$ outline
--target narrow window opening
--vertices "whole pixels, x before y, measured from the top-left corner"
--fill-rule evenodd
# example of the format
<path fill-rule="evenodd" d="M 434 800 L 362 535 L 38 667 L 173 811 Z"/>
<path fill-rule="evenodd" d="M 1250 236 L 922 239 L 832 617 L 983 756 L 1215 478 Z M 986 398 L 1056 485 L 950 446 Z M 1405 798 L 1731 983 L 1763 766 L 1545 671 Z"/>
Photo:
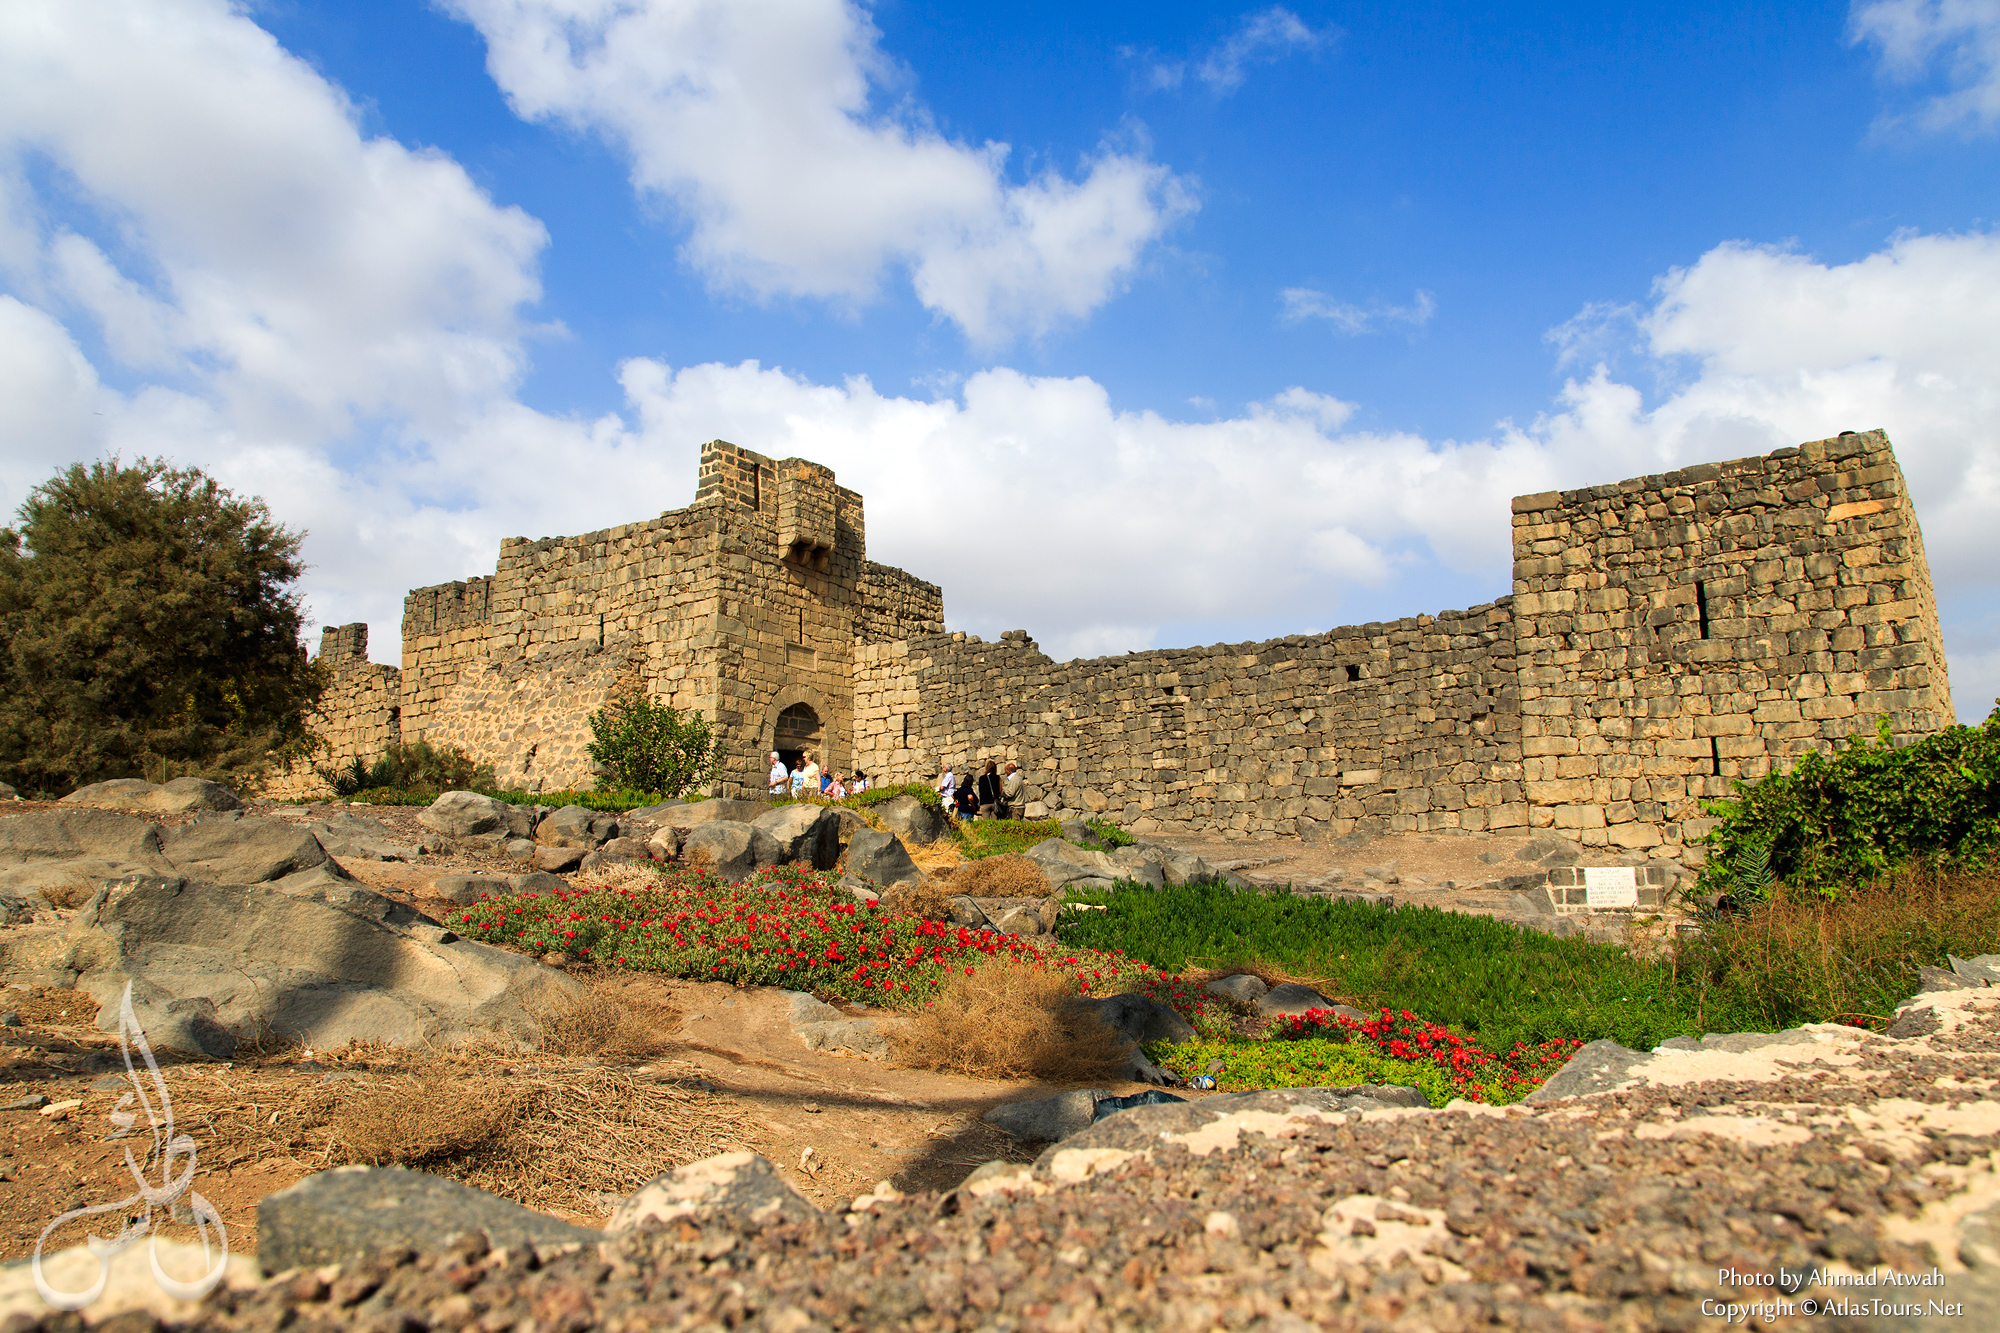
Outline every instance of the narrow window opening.
<path fill-rule="evenodd" d="M 803 645 L 805 637 L 805 617 L 802 607 L 798 613 L 798 642 Z"/>
<path fill-rule="evenodd" d="M 605 642 L 605 616 L 600 614 L 598 618 L 599 622 L 598 627 L 597 642 L 601 648 Z"/>
<path fill-rule="evenodd" d="M 1710 631 L 1709 614 L 1705 583 L 1698 580 L 1695 585 L 1699 633 L 1699 638 L 1708 639 Z"/>
<path fill-rule="evenodd" d="M 1165 688 L 1165 693 L 1170 696 L 1172 696 L 1176 694 L 1177 687 L 1170 685 Z"/>
<path fill-rule="evenodd" d="M 1345 667 L 1346 679 L 1350 682 L 1354 682 L 1360 680 L 1360 669 L 1358 665 L 1348 663 Z"/>
<path fill-rule="evenodd" d="M 901 716 L 902 739 L 902 748 L 908 749 L 909 745 L 909 715 L 905 714 Z"/>
<path fill-rule="evenodd" d="M 1719 742 L 1717 738 L 1711 737 L 1711 776 L 1721 776 L 1720 769 Z"/>
<path fill-rule="evenodd" d="M 761 512 L 761 469 L 754 465 L 750 468 L 752 487 L 752 510 Z"/>

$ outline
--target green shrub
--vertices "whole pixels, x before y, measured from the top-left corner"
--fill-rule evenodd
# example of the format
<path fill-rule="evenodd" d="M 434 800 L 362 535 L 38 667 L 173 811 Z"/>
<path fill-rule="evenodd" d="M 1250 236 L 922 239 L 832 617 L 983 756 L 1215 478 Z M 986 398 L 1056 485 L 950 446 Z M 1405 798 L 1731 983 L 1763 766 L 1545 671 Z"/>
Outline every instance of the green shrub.
<path fill-rule="evenodd" d="M 1115 825 L 1096 816 L 1086 821 L 1088 828 L 1098 840 L 1114 848 L 1135 845 L 1136 838 Z"/>
<path fill-rule="evenodd" d="M 1909 861 L 1977 868 L 2000 849 L 2000 709 L 1978 727 L 1955 726 L 1907 745 L 1891 745 L 1885 719 L 1875 740 L 1860 736 L 1836 749 L 1831 758 L 1807 752 L 1790 771 L 1736 785 L 1736 798 L 1708 803 L 1708 812 L 1721 821 L 1704 839 L 1709 857 L 1695 888 L 1704 895 L 1727 894 L 1737 901 L 1762 899 L 1776 881 L 1828 896 Z"/>
<path fill-rule="evenodd" d="M 435 794 L 447 790 L 484 790 L 496 782 L 492 765 L 480 765 L 458 746 L 435 747 L 421 739 L 405 744 L 392 744 L 370 765 L 355 757 L 342 767 L 317 769 L 339 797 L 353 797 L 363 792 L 386 790 Z"/>
<path fill-rule="evenodd" d="M 594 740 L 586 747 L 590 758 L 606 770 L 599 784 L 602 790 L 639 790 L 662 793 L 663 798 L 682 798 L 708 785 L 721 770 L 727 744 L 697 709 L 684 715 L 669 705 L 653 701 L 638 686 L 621 690 L 605 708 L 589 715 Z"/>

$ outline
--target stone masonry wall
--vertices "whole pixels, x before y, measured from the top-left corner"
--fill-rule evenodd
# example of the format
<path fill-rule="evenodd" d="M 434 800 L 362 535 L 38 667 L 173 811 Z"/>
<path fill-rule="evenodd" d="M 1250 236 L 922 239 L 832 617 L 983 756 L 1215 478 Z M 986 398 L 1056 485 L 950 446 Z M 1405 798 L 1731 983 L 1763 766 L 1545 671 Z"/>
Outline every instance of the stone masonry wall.
<path fill-rule="evenodd" d="M 355 758 L 371 764 L 399 735 L 399 674 L 396 668 L 372 663 L 367 658 L 368 627 L 364 622 L 324 629 L 317 659 L 334 673 L 310 727 L 328 745 L 326 751 L 266 781 L 263 794 L 279 800 L 312 799 L 330 795 L 332 790 L 316 770 L 320 767 L 342 768 Z"/>
<path fill-rule="evenodd" d="M 870 561 L 865 564 L 860 589 L 860 608 L 856 619 L 855 636 L 858 643 L 867 644 L 893 641 L 945 633 L 942 588 L 895 568 Z"/>
<path fill-rule="evenodd" d="M 1727 794 L 1733 779 L 1751 779 L 1886 718 L 1898 737 L 1925 735 L 1952 722 L 1942 643 L 1916 519 L 1888 441 L 1880 431 L 1817 441 L 1771 454 L 1574 491 L 1522 497 L 1514 502 L 1515 599 L 1525 784 L 1533 824 L 1555 827 L 1588 843 L 1675 850 L 1707 827 L 1698 802 Z"/>
<path fill-rule="evenodd" d="M 880 782 L 929 780 L 948 758 L 962 775 L 990 759 L 1020 762 L 1030 784 L 1031 814 L 1105 813 L 1138 832 L 1212 832 L 1234 837 L 1300 832 L 1310 837 L 1368 831 L 1507 828 L 1525 825 L 1511 614 L 1507 603 L 1259 643 L 1134 653 L 1123 657 L 1054 663 L 1018 630 L 994 644 L 957 634 L 857 648 L 856 695 L 859 765 Z"/>

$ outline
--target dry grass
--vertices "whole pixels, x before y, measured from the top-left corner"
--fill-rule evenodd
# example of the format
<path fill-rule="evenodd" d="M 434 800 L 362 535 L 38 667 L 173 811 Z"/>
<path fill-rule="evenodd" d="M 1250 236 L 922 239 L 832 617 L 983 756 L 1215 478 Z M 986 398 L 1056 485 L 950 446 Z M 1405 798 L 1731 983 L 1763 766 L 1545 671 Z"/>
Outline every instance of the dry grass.
<path fill-rule="evenodd" d="M 83 907 L 96 892 L 97 885 L 78 875 L 59 883 L 43 885 L 38 890 L 39 894 L 54 907 L 61 909 L 73 909 Z"/>
<path fill-rule="evenodd" d="M 1672 961 L 1679 984 L 1700 991 L 1704 1012 L 1726 1011 L 1731 1022 L 1772 1030 L 1806 1021 L 1857 1021 L 1879 1026 L 1892 1016 L 1898 1003 L 1915 990 L 1919 966 L 1942 964 L 1949 954 L 1968 957 L 2000 950 L 2000 872 L 1909 867 L 1846 891 L 1832 901 L 1805 891 L 1779 891 L 1768 904 L 1722 922 L 1694 939 L 1675 942 Z"/>
<path fill-rule="evenodd" d="M 1004 854 L 970 862 L 951 877 L 951 891 L 955 894 L 992 898 L 1011 897 L 1047 897 L 1051 891 L 1047 878 L 1033 861 L 1020 854 Z"/>
<path fill-rule="evenodd" d="M 881 903 L 884 908 L 915 914 L 928 921 L 948 922 L 952 919 L 950 897 L 957 892 L 954 878 L 946 883 L 952 886 L 948 889 L 938 882 L 926 881 L 917 884 L 892 887 L 883 893 Z"/>
<path fill-rule="evenodd" d="M 1060 1081 L 1091 1082 L 1117 1077 L 1129 1066 L 1130 1044 L 1078 1004 L 1074 980 L 1063 973 L 1002 961 L 951 978 L 931 1004 L 889 1037 L 894 1058 L 900 1065 L 984 1078 L 1036 1078 Z"/>
<path fill-rule="evenodd" d="M 183 1064 L 168 1071 L 177 1125 L 194 1133 L 203 1161 L 224 1168 L 282 1159 L 310 1172 L 344 1164 L 402 1165 L 453 1178 L 533 1207 L 595 1220 L 610 1199 L 622 1198 L 662 1171 L 741 1146 L 726 1103 L 696 1086 L 697 1066 L 660 1061 L 641 1069 L 608 1067 L 583 1056 L 649 1055 L 663 1048 L 636 980 L 616 979 L 591 986 L 573 1007 L 548 1017 L 543 1050 L 532 1053 L 484 1048 L 429 1050 L 356 1045 L 320 1056 L 344 1076 L 328 1082 L 279 1062 L 261 1067 Z"/>
<path fill-rule="evenodd" d="M 659 1004 L 645 979 L 611 971 L 586 983 L 582 994 L 564 1006 L 538 1014 L 542 1029 L 542 1051 L 561 1056 L 602 1056 L 618 1058 L 648 1058 L 665 1050 L 668 1043 L 660 1034 L 673 1028 L 678 1015 L 671 1007 Z"/>
<path fill-rule="evenodd" d="M 947 869 L 955 870 L 966 862 L 956 840 L 947 835 L 927 845 L 915 846 L 906 846 L 906 850 L 914 863 L 928 874 L 934 874 Z"/>

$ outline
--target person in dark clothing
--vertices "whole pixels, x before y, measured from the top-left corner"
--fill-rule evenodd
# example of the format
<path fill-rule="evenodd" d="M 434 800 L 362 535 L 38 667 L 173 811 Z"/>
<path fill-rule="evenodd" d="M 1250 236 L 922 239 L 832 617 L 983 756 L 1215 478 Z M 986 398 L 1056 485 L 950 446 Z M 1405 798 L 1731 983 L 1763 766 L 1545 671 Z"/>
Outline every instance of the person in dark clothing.
<path fill-rule="evenodd" d="M 975 817 L 978 807 L 978 799 L 975 784 L 967 783 L 956 791 L 955 806 L 957 816 L 963 820 L 969 820 Z"/>
<path fill-rule="evenodd" d="M 1004 798 L 1000 779 L 997 774 L 995 762 L 989 761 L 975 783 L 978 817 L 988 819 L 995 818 Z"/>

